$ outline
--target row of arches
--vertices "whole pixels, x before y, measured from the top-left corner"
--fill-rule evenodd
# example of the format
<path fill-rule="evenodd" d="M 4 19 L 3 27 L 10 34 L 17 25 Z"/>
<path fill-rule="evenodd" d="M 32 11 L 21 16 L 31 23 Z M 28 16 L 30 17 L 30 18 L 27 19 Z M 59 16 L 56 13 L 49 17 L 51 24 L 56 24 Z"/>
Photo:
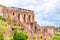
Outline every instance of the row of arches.
<path fill-rule="evenodd" d="M 20 14 L 17 14 L 13 12 L 12 15 L 8 14 L 8 18 L 14 19 L 12 18 L 13 16 L 15 21 L 16 17 L 19 21 L 26 22 L 33 22 L 34 20 L 34 15 L 30 15 L 22 14 L 18 13 Z"/>
<path fill-rule="evenodd" d="M 32 19 L 33 21 L 34 17 L 33 15 L 31 18 L 31 15 L 27 15 L 26 14 L 22 15 L 23 20 L 25 23 L 27 18 L 27 21 L 31 22 Z M 21 16 L 19 13 L 18 16 L 19 21 Z M 26 16 L 27 16 L 27 17 L 26 18 Z"/>

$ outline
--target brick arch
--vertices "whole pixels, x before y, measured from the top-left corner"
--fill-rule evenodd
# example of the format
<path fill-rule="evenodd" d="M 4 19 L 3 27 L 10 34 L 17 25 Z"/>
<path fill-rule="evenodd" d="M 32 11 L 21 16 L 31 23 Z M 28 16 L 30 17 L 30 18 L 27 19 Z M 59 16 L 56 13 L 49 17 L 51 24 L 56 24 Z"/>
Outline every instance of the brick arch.
<path fill-rule="evenodd" d="M 34 32 L 36 33 L 37 32 L 37 28 L 35 24 L 35 28 Z"/>
<path fill-rule="evenodd" d="M 32 16 L 32 20 L 34 21 L 34 16 Z"/>
<path fill-rule="evenodd" d="M 31 24 L 31 29 L 33 29 L 33 23 L 29 23 Z"/>
<path fill-rule="evenodd" d="M 18 19 L 20 22 L 20 14 L 18 14 Z"/>
<path fill-rule="evenodd" d="M 31 15 L 29 15 L 28 17 L 29 23 L 31 19 Z"/>
<path fill-rule="evenodd" d="M 26 22 L 26 14 L 23 15 L 24 22 Z"/>
<path fill-rule="evenodd" d="M 13 11 L 13 15 L 14 17 L 14 13 Z"/>

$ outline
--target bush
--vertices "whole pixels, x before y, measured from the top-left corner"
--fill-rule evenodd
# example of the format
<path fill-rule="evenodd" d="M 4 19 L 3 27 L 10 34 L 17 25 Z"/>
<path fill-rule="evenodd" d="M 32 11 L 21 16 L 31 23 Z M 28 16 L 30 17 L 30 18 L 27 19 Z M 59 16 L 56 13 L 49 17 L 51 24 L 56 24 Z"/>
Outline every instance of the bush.
<path fill-rule="evenodd" d="M 5 23 L 6 21 L 6 19 L 0 16 L 0 20 L 4 21 Z"/>
<path fill-rule="evenodd" d="M 59 34 L 55 34 L 52 39 L 53 40 L 60 40 L 60 35 Z"/>
<path fill-rule="evenodd" d="M 15 40 L 27 40 L 28 36 L 23 32 L 20 32 L 16 33 L 15 31 L 13 38 Z"/>

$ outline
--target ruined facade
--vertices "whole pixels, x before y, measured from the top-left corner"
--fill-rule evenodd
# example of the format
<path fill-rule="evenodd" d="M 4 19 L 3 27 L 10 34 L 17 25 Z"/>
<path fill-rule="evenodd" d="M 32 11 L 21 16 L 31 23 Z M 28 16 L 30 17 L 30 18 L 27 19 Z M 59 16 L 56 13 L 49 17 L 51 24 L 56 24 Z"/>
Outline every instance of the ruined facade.
<path fill-rule="evenodd" d="M 46 40 L 47 37 L 47 35 L 48 37 L 51 37 L 52 35 L 54 35 L 54 28 L 53 27 L 50 28 L 49 27 L 45 27 L 45 28 L 44 27 L 41 27 L 38 25 L 37 22 L 36 22 L 34 17 L 35 15 L 34 15 L 34 11 L 23 9 L 22 8 L 15 8 L 15 7 L 5 7 L 5 6 L 0 5 L 0 16 L 2 16 L 5 17 L 6 19 L 15 20 L 15 21 L 20 22 L 20 26 L 22 26 L 23 25 L 25 29 L 25 31 L 29 35 L 28 40 L 33 40 L 33 36 L 36 36 L 37 39 L 36 40 L 39 40 L 40 39 L 40 37 L 43 37 L 44 38 L 44 40 Z M 48 30 L 48 32 L 47 31 Z M 50 31 L 50 33 L 49 32 Z M 52 31 L 52 33 L 51 32 Z M 49 34 L 51 34 L 49 35 Z M 52 29 L 52 30 L 51 29 Z M 51 31 L 50 30 L 51 30 Z M 50 36 L 51 35 L 51 36 Z"/>

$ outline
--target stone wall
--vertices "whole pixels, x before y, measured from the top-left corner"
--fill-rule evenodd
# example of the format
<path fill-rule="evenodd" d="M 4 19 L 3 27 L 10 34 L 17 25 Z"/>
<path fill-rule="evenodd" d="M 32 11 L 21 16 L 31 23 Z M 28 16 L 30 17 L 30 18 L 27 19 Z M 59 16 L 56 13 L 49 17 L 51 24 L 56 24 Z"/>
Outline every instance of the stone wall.
<path fill-rule="evenodd" d="M 29 10 L 25 11 L 24 9 L 21 10 L 17 8 L 13 8 L 7 7 L 8 8 L 4 8 L 3 13 L 4 11 L 4 17 L 17 21 L 19 21 L 25 23 L 34 22 L 34 12 L 32 11 L 27 11 Z"/>
<path fill-rule="evenodd" d="M 38 25 L 37 22 L 36 22 L 34 17 L 35 15 L 34 15 L 34 12 L 30 10 L 22 9 L 22 8 L 15 8 L 15 7 L 4 7 L 4 6 L 0 6 L 0 16 L 2 16 L 5 17 L 6 19 L 14 20 L 14 21 L 20 22 L 20 26 L 21 26 L 21 23 L 24 27 L 25 29 L 24 31 L 29 35 L 29 39 L 28 40 L 33 40 L 33 36 L 36 36 L 37 39 L 38 40 L 40 39 L 40 37 L 43 37 L 45 39 L 48 37 L 47 35 L 48 35 L 50 36 L 49 33 L 52 35 L 54 34 L 54 29 L 53 26 L 52 27 L 42 27 Z M 48 32 L 46 32 L 46 28 Z M 52 31 L 52 34 L 51 31 Z M 45 29 L 45 30 L 44 29 Z M 49 32 L 50 31 L 50 32 Z M 47 36 L 47 37 L 46 36 Z"/>

